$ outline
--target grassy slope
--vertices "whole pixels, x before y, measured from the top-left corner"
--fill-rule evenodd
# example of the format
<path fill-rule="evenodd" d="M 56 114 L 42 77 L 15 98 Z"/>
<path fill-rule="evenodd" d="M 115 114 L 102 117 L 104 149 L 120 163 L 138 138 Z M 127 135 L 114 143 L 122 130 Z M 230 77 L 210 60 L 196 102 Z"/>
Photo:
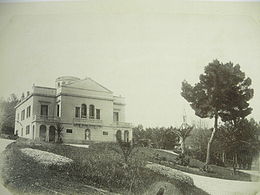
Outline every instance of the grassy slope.
<path fill-rule="evenodd" d="M 142 148 L 136 149 L 132 158 L 131 159 L 131 166 L 127 168 L 123 168 L 124 164 L 122 156 L 116 151 L 120 151 L 116 144 L 92 144 L 89 149 L 72 147 L 73 146 L 59 145 L 44 143 L 38 144 L 33 142 L 19 139 L 17 142 L 10 145 L 5 152 L 6 167 L 3 171 L 3 178 L 7 187 L 11 188 L 20 192 L 45 193 L 53 194 L 48 189 L 50 189 L 68 194 L 100 194 L 83 186 L 85 184 L 101 188 L 110 191 L 124 194 L 129 192 L 130 188 L 133 194 L 141 194 L 147 190 L 153 183 L 160 181 L 166 181 L 172 183 L 184 194 L 207 194 L 203 191 L 195 186 L 190 186 L 173 179 L 169 179 L 163 176 L 143 168 L 143 162 L 152 158 L 154 154 Z M 19 149 L 24 147 L 28 147 L 51 152 L 68 157 L 74 160 L 74 163 L 65 167 L 45 167 L 35 162 L 31 159 L 21 153 Z"/>
<path fill-rule="evenodd" d="M 233 170 L 225 167 L 222 167 L 214 165 L 210 165 L 210 172 L 205 172 L 201 171 L 202 166 L 203 168 L 204 163 L 198 160 L 192 159 L 191 158 L 190 163 L 188 167 L 182 166 L 176 164 L 176 158 L 175 156 L 168 153 L 161 151 L 156 151 L 157 154 L 159 152 L 160 159 L 164 159 L 162 160 L 153 160 L 154 162 L 167 166 L 174 168 L 181 171 L 194 174 L 211 177 L 223 179 L 235 180 L 244 181 L 249 181 L 256 180 L 260 179 L 256 177 L 254 178 L 249 174 L 243 172 L 237 171 L 237 172 L 234 176 Z"/>

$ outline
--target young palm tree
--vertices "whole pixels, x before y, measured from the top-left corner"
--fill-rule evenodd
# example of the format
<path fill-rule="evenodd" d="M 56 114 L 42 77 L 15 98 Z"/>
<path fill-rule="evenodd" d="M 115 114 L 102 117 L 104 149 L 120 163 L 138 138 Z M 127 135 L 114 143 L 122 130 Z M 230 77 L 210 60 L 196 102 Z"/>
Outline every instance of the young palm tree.
<path fill-rule="evenodd" d="M 179 137 L 179 141 L 182 155 L 183 153 L 184 155 L 186 151 L 185 148 L 185 141 L 187 137 L 189 137 L 193 128 L 193 126 L 189 126 L 186 121 L 186 116 L 183 117 L 183 122 L 180 128 L 176 128 L 172 131 Z"/>
<path fill-rule="evenodd" d="M 55 130 L 57 134 L 57 143 L 62 143 L 62 132 L 64 128 L 60 122 L 56 122 L 55 127 L 56 125 Z"/>

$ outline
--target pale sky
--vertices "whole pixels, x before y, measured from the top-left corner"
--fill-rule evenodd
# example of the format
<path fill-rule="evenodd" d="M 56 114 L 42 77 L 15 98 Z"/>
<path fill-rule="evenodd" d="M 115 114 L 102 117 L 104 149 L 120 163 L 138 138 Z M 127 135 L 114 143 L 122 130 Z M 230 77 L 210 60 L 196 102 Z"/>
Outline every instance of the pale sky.
<path fill-rule="evenodd" d="M 224 2 L 188 1 L 184 2 L 169 0 L 160 1 L 148 0 L 90 0 L 74 2 L 66 1 L 53 2 L 0 3 L 0 96 L 7 97 L 12 93 L 20 94 L 31 89 L 33 84 L 44 86 L 53 87 L 56 77 L 68 75 L 84 78 L 88 76 L 110 89 L 116 94 L 120 94 L 126 98 L 126 121 L 147 126 L 180 126 L 185 109 L 189 122 L 199 119 L 186 101 L 181 96 L 181 82 L 185 79 L 192 84 L 198 81 L 199 74 L 203 73 L 205 66 L 215 58 L 223 62 L 230 61 L 241 64 L 241 68 L 253 81 L 255 96 L 249 103 L 253 109 L 252 117 L 259 121 L 260 115 L 260 2 Z"/>

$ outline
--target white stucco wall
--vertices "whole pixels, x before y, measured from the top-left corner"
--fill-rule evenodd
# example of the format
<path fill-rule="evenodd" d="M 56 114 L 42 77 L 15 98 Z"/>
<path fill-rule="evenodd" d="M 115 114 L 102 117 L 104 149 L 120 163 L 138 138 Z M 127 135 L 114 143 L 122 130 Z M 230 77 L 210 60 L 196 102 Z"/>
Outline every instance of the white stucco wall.
<path fill-rule="evenodd" d="M 116 134 L 117 130 L 122 130 L 122 139 L 125 131 L 129 131 L 129 139 L 132 140 L 132 132 L 130 126 L 126 127 L 121 123 L 120 127 L 113 123 L 113 112 L 119 112 L 119 122 L 126 122 L 125 121 L 125 109 L 124 98 L 113 96 L 112 92 L 108 90 L 97 91 L 95 90 L 90 90 L 79 88 L 74 88 L 66 86 L 62 86 L 56 89 L 52 88 L 34 86 L 32 93 L 30 96 L 17 106 L 16 111 L 16 118 L 19 112 L 19 121 L 15 125 L 15 130 L 18 130 L 18 135 L 26 138 L 37 139 L 39 136 L 40 126 L 45 125 L 48 132 L 50 125 L 56 126 L 53 120 L 46 120 L 40 117 L 41 113 L 41 105 L 48 105 L 48 118 L 52 118 L 56 120 L 57 114 L 57 104 L 60 104 L 60 121 L 64 128 L 63 133 L 63 142 L 80 143 L 86 142 L 85 137 L 85 130 L 89 129 L 91 133 L 91 141 L 116 141 Z M 82 103 L 87 106 L 87 118 L 82 120 L 81 117 L 76 119 L 80 119 L 80 123 L 75 123 L 74 119 L 75 117 L 75 107 L 81 107 Z M 94 120 L 94 124 L 90 124 L 88 120 L 89 118 L 89 105 L 94 105 L 95 109 L 100 109 L 100 120 Z M 29 106 L 31 106 L 31 114 L 29 118 L 26 118 L 26 110 L 25 113 L 25 120 L 21 121 L 21 111 Z M 30 125 L 30 133 L 26 136 L 26 125 Z M 68 133 L 66 129 L 72 129 L 72 133 Z M 20 133 L 23 126 L 23 135 Z M 99 84 L 97 89 L 100 89 Z M 47 136 L 50 133 L 46 132 Z M 96 119 L 96 112 L 94 118 Z M 33 125 L 34 127 L 34 133 L 33 130 Z"/>

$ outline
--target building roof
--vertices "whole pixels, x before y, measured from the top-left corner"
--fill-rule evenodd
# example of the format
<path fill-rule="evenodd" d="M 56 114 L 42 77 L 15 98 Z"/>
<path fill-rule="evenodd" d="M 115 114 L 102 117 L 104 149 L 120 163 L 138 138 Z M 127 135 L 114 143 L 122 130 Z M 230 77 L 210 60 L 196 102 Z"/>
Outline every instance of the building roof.
<path fill-rule="evenodd" d="M 112 91 L 111 91 L 97 82 L 92 79 L 88 77 L 87 78 L 73 82 L 73 83 L 68 84 L 64 85 L 67 87 L 83 89 L 95 91 L 110 93 L 112 93 Z"/>

